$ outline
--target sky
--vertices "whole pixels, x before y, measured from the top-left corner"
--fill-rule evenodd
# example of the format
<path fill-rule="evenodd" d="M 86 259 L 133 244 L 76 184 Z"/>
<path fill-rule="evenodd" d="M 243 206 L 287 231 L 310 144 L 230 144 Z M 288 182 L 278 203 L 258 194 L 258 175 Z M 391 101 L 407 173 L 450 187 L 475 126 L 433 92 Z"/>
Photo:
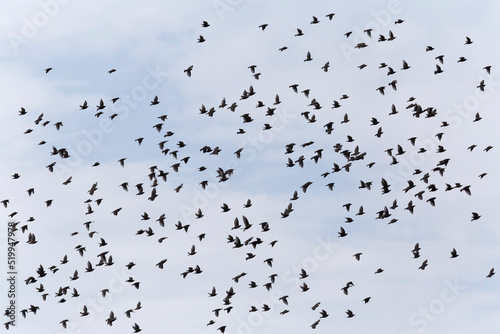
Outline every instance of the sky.
<path fill-rule="evenodd" d="M 0 200 L 8 200 L 7 207 L 0 206 L 3 223 L 0 231 L 1 307 L 8 308 L 8 223 L 16 221 L 16 321 L 8 333 L 133 333 L 135 323 L 146 333 L 302 333 L 310 331 L 317 333 L 499 333 L 498 275 L 486 278 L 492 268 L 500 271 L 500 232 L 494 198 L 500 178 L 494 166 L 498 161 L 497 110 L 500 100 L 500 47 L 496 44 L 500 11 L 498 2 L 379 0 L 369 2 L 256 0 L 136 1 L 7 0 L 0 4 L 0 152 Z M 97 266 L 102 252 L 108 262 L 111 255 L 113 264 Z M 68 151 L 68 158 L 52 154 L 53 149 Z M 242 225 L 245 218 L 253 226 L 233 228 L 236 220 Z M 55 296 L 60 287 L 69 287 L 67 295 Z M 181 274 L 198 265 L 202 273 Z M 112 311 L 117 319 L 110 326 L 105 323 Z M 391 216 L 379 219 L 377 212 L 386 209 Z M 389 183 L 389 192 L 382 193 L 382 179 Z M 234 237 L 249 244 L 235 248 Z M 224 299 L 232 287 L 234 294 L 225 306 Z M 40 309 L 21 316 L 32 304 Z M 413 113 L 417 105 L 425 111 L 418 117 Z M 36 236 L 36 243 L 27 243 L 30 233 Z M 46 273 L 42 278 L 36 271 L 41 265 Z M 370 189 L 360 187 L 361 182 L 371 182 Z M 418 242 L 419 258 L 411 252 Z M 90 315 L 80 316 L 85 304 Z M 347 295 L 341 289 L 352 282 Z M 95 270 L 85 272 L 88 261 Z M 211 116 L 199 109 L 215 110 Z M 208 297 L 214 286 L 218 295 Z M 255 94 L 245 98 L 251 86 Z M 231 209 L 222 213 L 223 202 Z M 415 212 L 404 209 L 413 203 Z M 97 110 L 101 99 L 106 108 Z M 81 257 L 77 246 L 86 248 Z M 140 183 L 145 194 L 137 194 Z M 481 217 L 472 222 L 473 212 Z M 70 280 L 77 269 L 79 278 Z M 348 234 L 340 238 L 341 227 Z M 80 296 L 71 296 L 74 287 Z M 332 132 L 325 131 L 332 121 Z M 36 282 L 24 283 L 31 276 Z"/>

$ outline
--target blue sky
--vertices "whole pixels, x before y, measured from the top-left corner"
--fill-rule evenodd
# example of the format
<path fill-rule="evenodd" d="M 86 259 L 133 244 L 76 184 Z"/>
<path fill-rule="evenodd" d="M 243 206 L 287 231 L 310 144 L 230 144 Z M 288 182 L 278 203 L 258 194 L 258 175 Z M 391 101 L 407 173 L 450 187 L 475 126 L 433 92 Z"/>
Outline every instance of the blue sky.
<path fill-rule="evenodd" d="M 305 333 L 325 309 L 330 316 L 321 319 L 314 332 L 391 333 L 498 333 L 497 275 L 485 278 L 492 267 L 500 269 L 498 241 L 500 235 L 493 200 L 500 178 L 493 167 L 497 160 L 496 111 L 499 101 L 498 61 L 500 50 L 496 44 L 500 6 L 495 2 L 372 1 L 365 3 L 221 0 L 177 1 L 41 1 L 6 1 L 0 5 L 0 76 L 0 98 L 1 200 L 9 199 L 9 207 L 1 209 L 6 225 L 10 214 L 29 230 L 17 233 L 18 309 L 40 306 L 38 314 L 19 315 L 13 333 L 127 333 L 136 322 L 145 333 L 214 333 L 223 325 L 228 333 Z M 364 159 L 351 161 L 350 171 L 331 172 L 335 164 L 344 167 L 348 161 L 332 147 L 340 142 L 342 150 L 366 152 Z M 108 250 L 115 263 L 85 274 L 88 260 L 95 266 L 100 252 Z M 423 109 L 436 108 L 437 116 L 416 118 L 408 107 L 411 96 Z M 236 248 L 226 240 L 228 236 L 264 241 L 260 246 Z M 213 310 L 224 307 L 223 298 L 231 286 L 236 293 L 231 302 L 232 309 L 215 316 Z M 65 304 L 54 293 L 65 285 L 78 290 L 81 297 L 65 296 Z M 153 182 L 148 178 L 151 166 L 156 166 L 158 198 L 149 202 Z M 246 231 L 232 229 L 236 217 L 241 223 L 244 215 L 253 226 Z M 6 227 L 0 233 L 2 269 L 6 261 Z M 393 205 L 395 199 L 398 205 L 387 219 L 376 219 L 377 212 Z M 218 182 L 217 169 L 234 169 L 228 181 Z M 67 148 L 69 159 L 51 155 L 52 147 Z M 443 176 L 433 170 L 442 159 L 450 159 Z M 181 273 L 198 264 L 203 272 L 182 278 Z M 304 167 L 286 167 L 287 159 L 297 160 L 304 156 Z M 381 178 L 389 181 L 391 192 L 381 194 Z M 45 302 L 35 288 L 41 283 L 49 294 Z M 127 318 L 123 313 L 141 301 L 142 307 Z M 242 92 L 252 86 L 256 95 L 241 100 Z M 94 117 L 101 98 L 106 106 L 101 117 Z M 420 257 L 414 260 L 411 251 L 417 242 L 421 246 Z M 202 106 L 216 110 L 212 118 L 199 112 Z M 221 149 L 220 154 L 201 153 L 204 146 Z M 105 324 L 111 310 L 118 318 L 111 327 Z M 178 221 L 190 225 L 187 233 L 174 228 Z M 49 275 L 38 279 L 36 270 L 42 264 Z M 289 203 L 294 204 L 290 217 L 280 218 Z M 388 38 L 390 30 L 396 39 L 378 43 L 380 34 Z M 404 209 L 410 200 L 416 205 L 414 215 Z M 354 283 L 346 297 L 341 290 L 350 280 Z M 37 244 L 26 244 L 29 232 L 36 235 Z M 138 290 L 125 281 L 130 277 L 141 283 Z M 360 188 L 360 181 L 372 182 L 372 190 Z M 324 125 L 331 121 L 335 130 L 327 135 Z M 41 113 L 47 126 L 33 124 Z M 136 195 L 138 183 L 143 183 L 145 195 Z M 210 299 L 207 293 L 215 286 L 219 295 Z M 37 283 L 25 285 L 24 278 L 37 277 Z M 86 247 L 84 256 L 77 255 L 76 245 Z M 285 145 L 295 143 L 294 152 L 286 154 Z M 299 279 L 299 269 L 305 269 L 310 277 Z M 308 111 L 317 121 L 309 122 L 302 113 Z M 249 114 L 254 121 L 244 124 L 242 114 Z M 150 227 L 155 235 L 135 234 Z M 168 173 L 166 183 L 158 175 L 159 169 Z M 75 281 L 68 279 L 76 269 L 81 277 Z M 310 105 L 313 97 L 322 106 L 319 110 Z M 262 233 L 261 222 L 268 222 L 270 230 Z M 91 315 L 79 317 L 84 304 Z M 163 271 L 154 264 L 167 258 Z M 267 108 L 276 108 L 274 116 L 265 116 Z M 299 287 L 304 281 L 311 288 L 304 293 Z M 165 213 L 164 228 L 155 220 Z M 163 141 L 168 154 L 162 154 L 158 144 Z M 263 288 L 277 274 L 271 290 Z M 98 188 L 94 195 L 87 193 L 95 182 Z M 232 209 L 226 213 L 220 212 L 224 202 Z M 2 282 L 2 305 L 8 303 Z M 385 152 L 392 147 L 397 163 Z M 129 261 L 137 264 L 130 271 L 124 267 Z M 410 179 L 416 187 L 404 193 Z M 341 226 L 349 235 L 337 238 Z M 383 62 L 397 73 L 389 76 Z M 429 260 L 426 270 L 418 270 L 424 260 Z M 60 265 L 61 258 L 67 254 L 70 262 Z M 311 158 L 323 149 L 317 164 Z M 460 190 L 470 184 L 471 196 Z M 472 211 L 482 216 L 471 223 Z M 66 331 L 58 322 L 69 319 Z M 51 264 L 60 268 L 55 274 L 49 271 Z M 387 84 L 397 79 L 397 91 Z M 395 156 L 399 144 L 406 153 Z M 252 280 L 259 285 L 252 290 L 247 286 Z M 87 198 L 94 212 L 87 215 Z M 191 78 L 183 71 L 193 65 Z M 234 102 L 238 105 L 233 113 L 227 108 Z M 45 167 L 55 161 L 53 174 Z M 378 139 L 375 134 L 380 126 L 384 134 Z M 438 63 L 444 73 L 433 74 Z M 305 194 L 300 186 L 312 182 Z M 250 208 L 242 207 L 249 198 L 253 202 Z M 453 247 L 460 255 L 450 260 Z M 345 311 L 352 310 L 355 316 L 347 319 Z M 414 195 L 425 189 L 422 201 Z M 100 291 L 107 288 L 111 292 L 103 298 Z M 449 192 L 445 185 L 461 185 Z M 27 196 L 28 188 L 35 188 L 35 195 Z M 288 86 L 298 84 L 298 95 Z M 231 279 L 246 272 L 238 283 Z M 289 305 L 278 299 L 287 294 Z M 257 81 L 250 70 L 256 64 Z M 229 106 L 219 109 L 223 97 Z M 389 116 L 393 104 L 399 113 Z M 420 179 L 429 172 L 429 184 Z M 354 48 L 359 43 L 367 43 L 367 48 Z M 263 262 L 273 257 L 272 268 Z M 484 80 L 484 93 L 476 87 Z M 129 192 L 119 186 L 128 181 Z M 140 220 L 145 211 L 152 219 Z M 178 173 L 170 166 L 180 162 Z M 320 68 L 329 61 L 328 73 Z M 158 95 L 159 105 L 149 105 Z M 356 216 L 361 205 L 366 214 Z M 93 221 L 88 232 L 83 223 Z M 426 201 L 435 196 L 435 207 Z M 79 110 L 85 100 L 90 108 Z M 100 237 L 109 244 L 99 247 Z M 417 137 L 415 147 L 407 139 Z M 444 54 L 443 65 L 435 58 Z M 321 21 L 310 25 L 314 15 Z M 352 203 L 349 213 L 342 205 Z M 197 254 L 188 255 L 193 244 Z M 411 68 L 402 71 L 404 60 Z M 21 106 L 28 114 L 19 117 Z M 152 126 L 163 124 L 160 133 Z M 289 200 L 297 190 L 299 199 Z M 309 88 L 309 98 L 300 92 Z M 331 109 L 334 100 L 342 106 Z M 199 208 L 204 217 L 194 217 Z M 356 262 L 354 253 L 364 253 Z M 196 43 L 201 34 L 207 41 Z M 242 148 L 240 159 L 233 153 Z M 282 102 L 274 106 L 276 94 Z M 376 89 L 385 86 L 384 96 Z M 468 35 L 474 43 L 464 44 Z M 309 51 L 313 60 L 304 61 Z M 126 158 L 123 168 L 117 160 Z M 477 112 L 482 119 L 473 123 Z M 426 187 L 435 184 L 435 193 Z M 122 208 L 116 217 L 111 211 Z M 252 252 L 256 258 L 244 260 Z M 248 312 L 253 305 L 260 311 Z M 206 190 L 199 184 L 208 181 Z"/>

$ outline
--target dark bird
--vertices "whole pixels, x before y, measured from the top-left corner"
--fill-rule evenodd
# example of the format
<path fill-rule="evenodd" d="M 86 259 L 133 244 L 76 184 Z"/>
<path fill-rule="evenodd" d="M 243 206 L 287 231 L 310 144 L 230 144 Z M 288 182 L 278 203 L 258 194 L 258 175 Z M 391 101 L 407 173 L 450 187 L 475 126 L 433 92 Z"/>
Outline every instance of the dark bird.
<path fill-rule="evenodd" d="M 106 320 L 106 323 L 110 326 L 112 326 L 112 323 L 117 319 L 114 315 L 113 311 L 111 311 L 109 316 Z"/>
<path fill-rule="evenodd" d="M 60 323 L 65 330 L 67 327 L 67 322 L 70 320 L 66 319 L 63 319 L 65 320 L 60 321 Z"/>
<path fill-rule="evenodd" d="M 80 312 L 80 313 L 82 317 L 85 316 L 89 315 L 88 309 L 86 305 L 83 306 L 83 311 Z"/>
<path fill-rule="evenodd" d="M 313 329 L 316 329 L 317 325 L 319 324 L 320 320 L 319 319 L 313 323 L 310 327 Z"/>
<path fill-rule="evenodd" d="M 152 100 L 150 106 L 159 104 L 158 97 L 159 96 L 155 96 L 153 100 L 153 102 Z"/>
<path fill-rule="evenodd" d="M 436 71 L 435 69 L 434 74 L 438 74 L 443 72 L 443 71 L 440 66 L 436 64 Z"/>
<path fill-rule="evenodd" d="M 313 182 L 309 181 L 307 182 L 303 185 L 301 187 L 302 190 L 305 194 L 308 188 L 312 183 Z"/>
<path fill-rule="evenodd" d="M 309 276 L 305 270 L 303 269 L 302 268 L 300 274 L 299 272 L 300 277 L 298 278 L 303 279 L 304 279 L 308 277 Z"/>
<path fill-rule="evenodd" d="M 164 265 L 167 261 L 167 259 L 164 259 L 162 260 L 155 265 L 159 267 L 159 269 L 163 269 L 164 267 Z"/>
<path fill-rule="evenodd" d="M 102 99 L 100 99 L 99 105 L 95 106 L 97 107 L 97 110 L 101 110 L 105 108 L 106 106 L 105 107 L 104 103 Z"/>
<path fill-rule="evenodd" d="M 306 59 L 305 58 L 304 62 L 309 61 L 313 60 L 312 59 L 311 54 L 310 52 L 307 52 Z"/>
<path fill-rule="evenodd" d="M 483 80 L 481 80 L 480 84 L 476 87 L 478 88 L 482 91 L 484 91 L 485 85 L 485 81 Z"/>
<path fill-rule="evenodd" d="M 186 73 L 188 77 L 191 77 L 191 73 L 193 69 L 193 65 L 189 66 L 186 70 L 185 68 L 184 73 Z"/>
<path fill-rule="evenodd" d="M 472 212 L 472 216 L 471 221 L 473 221 L 477 220 L 481 217 L 478 213 L 474 212 Z"/>
<path fill-rule="evenodd" d="M 137 333 L 141 331 L 142 330 L 137 323 L 134 323 L 134 325 L 132 325 L 132 327 L 134 330 L 133 334 L 134 333 Z"/>

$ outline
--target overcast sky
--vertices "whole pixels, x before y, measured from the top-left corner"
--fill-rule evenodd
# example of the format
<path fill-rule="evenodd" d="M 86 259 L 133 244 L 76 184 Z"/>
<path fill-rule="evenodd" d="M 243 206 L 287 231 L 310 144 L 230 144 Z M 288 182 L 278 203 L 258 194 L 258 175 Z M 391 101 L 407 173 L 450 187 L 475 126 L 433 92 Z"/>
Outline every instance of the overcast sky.
<path fill-rule="evenodd" d="M 146 333 L 219 333 L 223 325 L 226 333 L 306 333 L 317 320 L 316 333 L 499 333 L 498 275 L 486 279 L 492 268 L 500 270 L 500 232 L 494 198 L 500 178 L 494 165 L 498 160 L 499 48 L 500 6 L 497 2 L 378 0 L 368 2 L 256 0 L 136 1 L 7 0 L 0 4 L 0 151 L 0 200 L 9 200 L 7 208 L 1 207 L 3 219 L 0 262 L 7 277 L 7 222 L 17 220 L 17 321 L 12 333 L 132 333 L 134 322 Z M 227 236 L 263 241 L 254 248 L 249 244 L 235 249 Z M 1 279 L 1 307 L 9 305 L 7 280 Z M 106 251 L 115 264 L 97 267 L 100 253 Z M 242 225 L 244 215 L 253 227 L 233 229 L 235 217 Z M 234 170 L 227 181 L 220 182 L 219 170 Z M 228 306 L 222 301 L 231 287 L 235 293 Z M 51 154 L 54 148 L 67 150 L 69 158 Z M 142 306 L 127 318 L 124 313 L 140 301 Z M 35 313 L 19 314 L 32 305 L 41 308 Z M 112 310 L 117 318 L 110 327 L 105 323 Z M 180 274 L 199 265 L 201 274 Z M 66 296 L 56 296 L 59 287 L 70 287 Z M 388 182 L 390 192 L 382 194 L 382 178 Z M 421 247 L 418 259 L 411 253 L 416 243 Z M 425 111 L 417 118 L 413 112 L 416 104 Z M 203 108 L 216 110 L 211 116 L 199 112 Z M 346 296 L 341 289 L 349 282 L 353 283 Z M 386 207 L 390 217 L 376 219 Z M 406 209 L 410 200 L 415 205 L 413 215 Z M 361 182 L 372 182 L 371 189 L 360 188 Z M 189 227 L 187 231 L 175 229 L 178 222 Z M 37 243 L 27 243 L 30 232 L 35 235 Z M 251 86 L 256 94 L 242 99 Z M 144 194 L 138 196 L 137 184 L 143 184 Z M 290 202 L 294 211 L 282 217 Z M 84 272 L 89 260 L 95 271 Z M 90 315 L 79 316 L 85 304 Z M 40 264 L 48 274 L 39 278 Z M 155 235 L 136 232 L 151 228 Z M 71 297 L 72 288 L 76 288 L 81 296 Z M 82 257 L 74 247 L 86 247 Z M 217 291 L 216 297 L 208 297 L 213 286 Z M 148 201 L 154 187 L 158 197 Z M 156 220 L 164 213 L 164 227 Z M 328 122 L 333 122 L 331 133 L 326 132 Z M 222 213 L 223 202 L 232 209 Z M 348 236 L 338 237 L 342 226 Z M 101 98 L 106 108 L 97 111 Z M 261 223 L 266 222 L 270 231 L 263 231 Z M 127 281 L 141 282 L 138 289 Z M 166 258 L 163 269 L 155 265 Z M 70 280 L 76 269 L 80 278 Z M 55 162 L 52 174 L 46 166 Z M 303 268 L 309 277 L 299 278 Z M 471 222 L 474 211 L 481 217 Z M 454 247 L 459 257 L 450 258 Z M 188 255 L 193 244 L 197 254 Z M 66 330 L 59 322 L 68 319 Z M 279 299 L 287 295 L 288 306 Z M 24 284 L 32 276 L 37 282 Z M 243 122 L 246 113 L 253 121 Z M 304 281 L 310 290 L 301 291 Z M 237 282 L 232 278 L 246 272 Z M 269 290 L 264 287 L 276 277 Z M 347 319 L 348 309 L 356 315 Z M 119 186 L 127 181 L 128 191 Z M 352 255 L 362 253 L 359 262 Z M 88 109 L 79 108 L 87 100 Z M 264 262 L 272 257 L 272 267 Z M 285 146 L 293 143 L 292 153 Z"/>

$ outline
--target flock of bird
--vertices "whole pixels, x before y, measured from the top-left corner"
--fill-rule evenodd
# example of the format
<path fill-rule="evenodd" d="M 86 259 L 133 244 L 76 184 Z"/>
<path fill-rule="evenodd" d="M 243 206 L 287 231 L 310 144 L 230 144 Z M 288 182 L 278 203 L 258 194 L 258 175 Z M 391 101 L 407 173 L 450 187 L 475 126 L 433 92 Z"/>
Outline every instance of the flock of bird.
<path fill-rule="evenodd" d="M 333 148 L 317 148 L 312 156 L 307 157 L 300 151 L 315 144 L 313 140 L 299 144 L 292 142 L 285 145 L 283 152 L 283 167 L 307 170 L 309 161 L 319 164 L 327 150 L 337 157 L 324 172 L 310 178 L 325 180 L 322 187 L 335 191 L 335 183 L 353 168 L 365 168 L 367 176 L 375 165 L 386 169 L 398 164 L 400 159 L 411 150 L 444 157 L 429 170 L 415 169 L 405 188 L 399 191 L 385 178 L 370 181 L 362 180 L 354 188 L 378 191 L 393 203 L 375 212 L 366 212 L 363 205 L 353 211 L 351 202 L 335 204 L 348 216 L 338 229 L 338 238 L 348 239 L 351 234 L 348 227 L 360 216 L 371 213 L 374 219 L 394 224 L 404 215 L 418 214 L 418 207 L 426 204 L 435 207 L 439 200 L 434 194 L 439 189 L 471 196 L 475 185 L 443 181 L 450 158 L 446 156 L 447 148 L 442 144 L 433 152 L 417 147 L 417 137 L 408 138 L 408 145 L 401 143 L 385 150 L 387 160 L 366 162 L 375 155 L 362 149 L 350 134 L 346 139 L 338 137 L 336 127 L 350 122 L 350 114 L 334 115 L 322 127 L 323 135 L 332 138 Z M 88 199 L 83 203 L 85 210 L 83 216 L 75 215 L 75 230 L 68 238 L 88 234 L 88 243 L 75 245 L 71 255 L 62 250 L 59 263 L 41 263 L 35 271 L 23 278 L 23 282 L 37 291 L 41 298 L 21 307 L 19 313 L 23 318 L 33 317 L 44 310 L 44 303 L 51 298 L 62 304 L 80 296 L 76 283 L 80 279 L 91 279 L 92 272 L 116 265 L 113 258 L 113 248 L 100 234 L 99 226 L 104 223 L 93 220 L 92 215 L 99 210 L 103 198 L 99 198 L 100 183 L 95 182 L 86 189 L 70 189 L 88 193 Z M 234 222 L 228 229 L 228 253 L 233 249 L 243 249 L 245 254 L 243 261 L 258 261 L 272 270 L 277 262 L 270 256 L 261 256 L 257 249 L 280 247 L 279 240 L 267 237 L 275 225 L 284 223 L 294 212 L 294 203 L 307 194 L 309 187 L 317 186 L 318 181 L 309 181 L 296 187 L 280 215 L 281 219 L 257 222 L 247 218 L 251 215 L 232 216 L 231 207 L 238 205 L 250 213 L 254 204 L 250 198 L 244 203 L 217 203 L 224 218 Z M 189 145 L 189 140 L 179 138 L 167 123 L 168 115 L 159 114 L 157 123 L 151 126 L 151 134 L 131 140 L 135 146 L 162 135 L 157 145 L 160 154 L 173 162 L 168 167 L 163 159 L 143 173 L 144 182 L 134 184 L 127 181 L 117 185 L 115 190 L 145 198 L 162 206 L 161 185 L 166 184 L 173 173 L 181 174 L 190 161 L 183 148 Z M 257 90 L 251 84 L 240 96 L 222 98 L 220 105 L 211 107 L 200 105 L 198 117 L 224 117 L 228 113 L 242 119 L 241 127 L 233 131 L 242 137 L 248 132 L 246 125 L 257 120 L 256 113 L 248 112 L 250 103 L 258 110 L 265 110 L 265 116 L 272 120 L 281 104 L 286 104 L 277 93 L 269 104 L 259 100 Z M 220 298 L 207 324 L 222 333 L 235 331 L 223 321 L 223 313 L 229 314 L 233 308 L 233 298 L 244 285 L 251 289 L 273 290 L 279 273 L 272 273 L 264 283 L 253 281 L 251 273 L 243 272 L 231 278 L 235 286 L 214 286 L 208 291 L 208 298 Z M 140 227 L 134 237 L 155 237 L 158 244 L 168 243 L 168 236 L 164 232 L 168 226 L 190 235 L 190 226 L 207 215 L 204 208 L 198 208 L 194 214 L 194 222 L 170 221 L 165 213 L 156 218 L 145 212 L 137 219 Z M 299 120 L 309 124 L 317 122 L 326 102 L 312 98 L 316 92 L 292 82 L 286 85 L 296 94 L 303 94 L 307 111 L 301 112 Z M 136 323 L 132 317 L 144 307 L 138 300 L 134 305 L 118 306 L 110 311 L 104 325 L 111 326 L 120 321 L 129 321 L 131 332 L 139 333 L 144 325 Z M 51 144 L 49 139 L 37 143 L 54 161 L 44 167 L 48 177 L 74 153 L 69 149 Z M 64 122 L 49 120 L 45 114 L 34 115 L 20 106 L 19 117 L 32 118 L 35 126 L 23 131 L 29 137 L 41 127 L 52 125 L 55 131 L 64 131 Z M 18 247 L 28 247 L 42 241 L 30 230 L 36 218 L 31 217 L 25 221 L 16 221 L 19 236 Z M 184 278 L 204 274 L 204 268 L 195 263 L 183 269 L 168 267 L 168 259 L 158 254 L 150 254 L 158 259 L 154 270 L 175 270 Z M 432 118 L 438 115 L 438 109 L 419 104 L 416 98 L 410 96 L 404 109 L 416 118 Z M 101 99 L 95 103 L 84 101 L 77 104 L 80 113 L 95 107 L 95 118 L 108 117 L 112 121 L 121 115 L 117 113 L 106 114 L 107 102 Z M 398 18 L 384 35 L 374 36 L 372 28 L 365 30 L 366 37 L 377 43 L 390 43 L 398 38 L 397 27 L 405 22 Z M 382 63 L 377 67 L 388 76 L 407 71 L 421 70 L 401 58 L 399 66 Z M 70 267 L 72 254 L 83 258 L 87 263 L 84 268 L 73 268 L 71 277 L 61 277 L 58 272 L 62 267 Z M 186 247 L 188 257 L 195 259 L 205 238 L 210 236 L 209 232 L 193 236 L 194 242 Z M 330 315 L 329 310 L 320 308 L 322 300 L 309 307 L 317 314 L 317 318 L 309 327 L 315 330 Z M 88 317 L 93 311 L 85 304 L 78 314 L 65 314 L 59 325 L 66 329 L 75 318 Z M 384 135 L 381 120 L 372 116 L 366 123 L 369 129 L 376 128 L 370 135 L 376 140 Z M 214 171 L 218 183 L 229 182 L 235 174 L 233 169 L 218 167 Z M 301 281 L 300 292 L 307 293 L 311 288 L 308 278 L 312 275 L 302 268 L 295 275 Z M 125 265 L 131 276 L 124 283 L 140 292 L 141 282 L 133 278 L 135 263 L 131 261 Z M 286 317 L 295 295 L 283 295 L 279 299 L 282 303 L 279 314 Z M 197 185 L 204 191 L 210 182 L 208 166 L 197 166 L 197 171 L 205 178 Z M 217 156 L 225 147 L 211 147 L 207 145 L 199 148 L 200 155 Z M 436 62 L 434 72 L 436 79 L 445 69 L 445 55 L 435 55 Z M 372 88 L 387 97 L 387 89 L 398 91 L 398 80 L 392 80 L 385 86 Z M 323 17 L 313 17 L 309 24 L 327 24 L 337 18 L 333 12 Z M 250 80 L 258 80 L 267 73 L 259 73 L 259 65 L 248 64 Z M 351 96 L 344 94 L 331 102 L 331 109 L 341 109 Z M 163 107 L 161 95 L 152 97 L 148 107 L 157 112 Z M 273 305 L 249 305 L 245 312 L 268 312 Z M 0 201 L 11 220 L 16 220 L 19 212 L 8 212 L 11 202 L 8 197 Z M 408 249 L 415 259 L 421 258 L 422 246 L 418 243 Z M 60 287 L 55 291 L 45 290 L 44 283 L 48 280 L 57 280 Z M 113 216 L 127 215 L 126 203 L 108 213 Z M 189 78 L 196 75 L 197 65 L 193 64 L 181 70 Z M 355 284 L 350 281 L 337 289 L 347 296 Z M 442 131 L 436 136 L 439 142 L 446 135 L 449 124 L 444 120 L 441 125 Z M 400 191 L 414 195 L 412 199 L 402 205 L 399 200 Z M 254 28 L 257 32 L 264 34 L 273 26 L 271 22 Z M 425 270 L 432 265 L 432 259 L 426 259 L 414 269 Z M 127 157 L 122 157 L 114 163 L 116 168 L 127 168 Z M 181 192 L 184 185 L 194 181 L 186 180 L 170 188 L 176 193 Z M 392 117 L 403 112 L 393 103 L 387 114 Z M 296 59 L 299 63 L 315 61 L 314 55 L 307 51 L 304 59 Z M 318 71 L 329 72 L 331 65 L 330 61 L 316 66 Z M 87 256 L 88 249 L 102 249 L 96 259 Z M 297 28 L 294 38 L 301 38 L 309 32 L 303 28 Z M 37 197 L 36 186 L 26 190 L 26 197 Z M 356 317 L 355 309 L 345 309 L 344 318 Z M 239 160 L 246 149 L 242 147 L 234 151 L 234 157 Z M 200 34 L 196 43 L 210 43 L 210 38 Z M 360 51 L 372 45 L 364 42 L 353 44 Z M 450 250 L 450 259 L 459 258 L 460 252 L 454 248 Z M 471 212 L 470 221 L 481 220 L 481 213 Z M 485 91 L 485 80 L 472 85 L 481 91 Z M 262 131 L 272 130 L 273 122 L 262 123 Z M 464 49 L 474 42 L 470 37 L 464 37 Z M 24 176 L 13 170 L 12 183 Z M 352 255 L 355 261 L 362 261 L 362 251 Z M 287 52 L 288 46 L 281 46 L 275 51 L 281 54 Z M 68 186 L 74 181 L 71 175 L 61 185 Z M 491 278 L 496 272 L 491 268 L 483 277 Z M 484 66 L 485 74 L 491 76 L 492 66 Z M 204 20 L 200 28 L 209 30 L 211 25 Z M 43 200 L 48 209 L 53 205 L 53 199 Z M 19 216 L 29 216 L 29 208 L 25 207 Z M 374 268 L 373 274 L 383 274 L 384 268 Z M 366 296 L 359 307 L 370 302 L 372 297 Z M 48 67 L 45 71 L 47 76 L 58 69 Z M 423 53 L 432 53 L 435 47 L 427 46 Z M 106 298 L 109 288 L 97 290 Z M 483 118 L 477 113 L 472 122 L 478 122 Z M 465 56 L 449 61 L 466 62 Z M 353 31 L 343 34 L 347 42 Z M 478 181 L 488 175 L 481 170 Z M 117 97 L 111 100 L 110 104 L 121 103 Z M 486 154 L 494 146 L 481 148 Z M 360 64 L 359 71 L 372 65 Z M 470 145 L 467 150 L 473 151 L 477 145 Z M 107 74 L 112 75 L 117 69 L 110 69 Z M 98 170 L 99 161 L 91 166 Z M 8 319 L 4 328 L 10 328 Z M 65 312 L 64 307 L 56 312 Z"/>

